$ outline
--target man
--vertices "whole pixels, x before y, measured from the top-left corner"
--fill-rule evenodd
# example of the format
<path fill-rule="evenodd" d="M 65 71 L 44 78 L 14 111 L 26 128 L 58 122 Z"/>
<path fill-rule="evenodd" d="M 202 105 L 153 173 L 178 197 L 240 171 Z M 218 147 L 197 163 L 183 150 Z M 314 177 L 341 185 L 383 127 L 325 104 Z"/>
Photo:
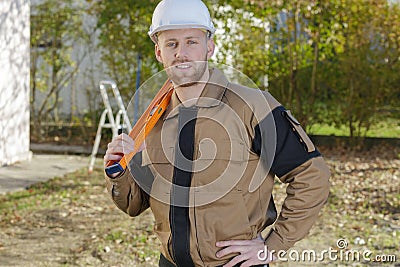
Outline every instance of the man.
<path fill-rule="evenodd" d="M 278 251 L 288 249 L 307 234 L 327 199 L 329 191 L 329 171 L 320 154 L 298 123 L 269 93 L 231 83 L 219 69 L 209 67 L 208 61 L 215 51 L 212 36 L 215 31 L 207 7 L 199 0 L 164 0 L 159 3 L 154 12 L 149 34 L 155 45 L 155 56 L 163 65 L 174 86 L 174 92 L 167 109 L 146 139 L 145 143 L 129 164 L 129 170 L 106 177 L 107 187 L 116 205 L 131 216 L 136 216 L 150 207 L 155 217 L 155 231 L 161 242 L 160 266 L 263 266 L 269 263 Z M 123 133 L 109 144 L 104 158 L 105 162 L 121 160 L 121 155 L 133 151 L 134 140 Z M 278 218 L 272 196 L 274 176 L 288 184 L 287 195 Z M 274 228 L 263 238 L 261 232 L 275 221 Z M 263 255 L 266 247 L 269 255 Z"/>

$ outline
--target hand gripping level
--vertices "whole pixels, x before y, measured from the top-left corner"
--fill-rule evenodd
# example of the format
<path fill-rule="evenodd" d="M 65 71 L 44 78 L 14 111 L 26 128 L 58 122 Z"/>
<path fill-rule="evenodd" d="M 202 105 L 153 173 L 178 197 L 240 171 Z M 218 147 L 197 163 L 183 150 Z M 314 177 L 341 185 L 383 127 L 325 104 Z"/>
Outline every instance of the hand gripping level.
<path fill-rule="evenodd" d="M 134 141 L 134 150 L 130 153 L 124 155 L 122 159 L 118 162 L 114 161 L 109 161 L 106 165 L 105 172 L 109 175 L 119 172 L 121 172 L 125 170 L 128 164 L 133 157 L 138 151 L 140 147 L 144 142 L 146 137 L 151 131 L 166 109 L 170 101 L 173 91 L 173 85 L 171 81 L 167 80 L 153 99 L 145 111 L 133 127 L 129 135 Z"/>

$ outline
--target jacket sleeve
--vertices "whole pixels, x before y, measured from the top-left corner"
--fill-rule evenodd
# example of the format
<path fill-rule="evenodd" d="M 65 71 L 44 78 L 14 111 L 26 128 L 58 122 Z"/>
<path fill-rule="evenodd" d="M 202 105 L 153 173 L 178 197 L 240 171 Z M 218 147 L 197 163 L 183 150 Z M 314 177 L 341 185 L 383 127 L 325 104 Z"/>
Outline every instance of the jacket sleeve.
<path fill-rule="evenodd" d="M 149 193 L 151 189 L 151 185 L 152 179 L 148 176 L 152 176 L 150 170 L 146 167 L 141 167 L 141 153 L 137 153 L 129 164 L 129 167 L 121 174 L 115 178 L 109 178 L 106 173 L 105 176 L 107 190 L 117 207 L 130 216 L 137 216 L 147 209 L 149 206 Z"/>
<path fill-rule="evenodd" d="M 279 106 L 272 111 L 266 119 L 258 124 L 255 130 L 255 136 L 253 144 L 253 148 L 268 165 L 270 171 L 274 174 L 283 182 L 288 184 L 286 191 L 287 195 L 282 206 L 281 212 L 272 230 L 266 237 L 265 243 L 270 251 L 273 250 L 277 252 L 281 250 L 287 250 L 300 240 L 306 236 L 317 218 L 319 212 L 325 203 L 328 197 L 330 184 L 329 183 L 330 172 L 322 157 L 298 122 L 290 113 L 281 106 Z"/>

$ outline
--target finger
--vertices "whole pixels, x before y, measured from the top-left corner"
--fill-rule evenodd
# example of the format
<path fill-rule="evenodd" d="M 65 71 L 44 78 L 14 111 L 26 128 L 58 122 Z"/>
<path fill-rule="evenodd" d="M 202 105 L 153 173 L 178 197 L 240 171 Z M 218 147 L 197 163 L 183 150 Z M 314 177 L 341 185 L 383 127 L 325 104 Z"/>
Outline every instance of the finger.
<path fill-rule="evenodd" d="M 104 167 L 107 167 L 110 161 L 113 162 L 119 162 L 121 160 L 122 156 L 113 154 L 108 155 L 104 156 L 103 161 L 104 159 Z"/>
<path fill-rule="evenodd" d="M 134 149 L 135 145 L 135 141 L 129 136 L 125 134 L 123 134 L 121 135 L 122 145 L 124 149 L 124 153 L 127 154 L 131 153 Z"/>
<path fill-rule="evenodd" d="M 121 140 L 130 144 L 133 146 L 134 144 L 134 140 L 128 135 L 124 133 L 120 135 Z"/>
<path fill-rule="evenodd" d="M 126 150 L 126 148 L 121 144 L 117 144 L 109 146 L 107 150 L 106 149 L 106 154 L 124 154 L 124 150 Z"/>
<path fill-rule="evenodd" d="M 110 144 L 117 144 L 119 143 L 132 141 L 133 142 L 132 138 L 131 138 L 127 135 L 123 133 L 119 135 L 118 135 L 111 140 Z"/>
<path fill-rule="evenodd" d="M 118 135 L 113 138 L 112 140 L 121 140 L 124 134 L 125 136 L 125 133 L 124 133 L 122 133 Z"/>
<path fill-rule="evenodd" d="M 110 146 L 114 146 L 116 145 L 126 143 L 124 144 L 129 144 L 133 145 L 134 143 L 134 141 L 129 136 L 122 134 L 120 135 L 119 135 L 111 141 L 108 145 Z"/>
<path fill-rule="evenodd" d="M 106 152 L 110 150 L 110 149 L 114 149 L 116 147 L 121 146 L 122 142 L 123 141 L 119 140 L 116 139 L 114 140 L 109 143 L 108 143 L 107 147 L 107 151 Z"/>
<path fill-rule="evenodd" d="M 129 154 L 134 150 L 134 146 L 132 144 L 122 143 L 122 147 L 121 147 L 123 155 L 124 154 Z"/>
<path fill-rule="evenodd" d="M 122 157 L 122 155 L 114 154 L 106 154 L 104 157 L 104 159 L 105 163 L 106 163 L 110 161 L 119 161 Z"/>
<path fill-rule="evenodd" d="M 235 253 L 239 253 L 243 252 L 243 246 L 229 246 L 217 252 L 216 255 L 218 257 L 223 257 L 230 254 Z"/>
<path fill-rule="evenodd" d="M 219 247 L 223 247 L 235 245 L 233 246 L 241 246 L 252 245 L 251 240 L 229 240 L 227 241 L 220 241 L 216 242 L 216 246 Z"/>
<path fill-rule="evenodd" d="M 119 153 L 128 154 L 134 150 L 134 143 L 131 141 L 120 140 L 118 139 L 119 140 L 114 140 L 110 143 L 108 144 L 108 148 L 106 152 L 107 153 L 112 153 L 114 154 Z"/>

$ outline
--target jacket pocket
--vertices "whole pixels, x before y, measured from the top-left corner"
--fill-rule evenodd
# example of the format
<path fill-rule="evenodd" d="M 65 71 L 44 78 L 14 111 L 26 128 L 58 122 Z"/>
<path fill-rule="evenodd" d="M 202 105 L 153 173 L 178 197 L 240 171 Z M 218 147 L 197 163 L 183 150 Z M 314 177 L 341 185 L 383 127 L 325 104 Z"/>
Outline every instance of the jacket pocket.
<path fill-rule="evenodd" d="M 238 139 L 225 140 L 225 139 L 214 140 L 209 138 L 205 138 L 199 142 L 199 149 L 197 155 L 197 160 L 227 160 L 235 162 L 241 162 L 246 160 L 246 153 L 245 145 L 243 141 Z"/>
<path fill-rule="evenodd" d="M 157 236 L 161 243 L 161 251 L 164 256 L 171 262 L 173 262 L 173 259 L 171 251 L 172 251 L 171 246 L 171 232 L 169 229 L 169 227 L 165 226 L 165 223 L 160 222 L 155 224 L 154 229 L 155 232 Z"/>
<path fill-rule="evenodd" d="M 151 146 L 147 146 L 145 150 L 143 150 L 142 162 L 142 166 L 147 166 L 150 170 L 154 178 L 150 194 L 152 198 L 154 198 L 161 202 L 170 203 L 169 197 L 171 186 L 171 181 L 173 174 L 173 168 L 174 149 L 173 147 Z"/>
<path fill-rule="evenodd" d="M 292 127 L 292 129 L 296 134 L 299 139 L 299 140 L 305 147 L 308 153 L 309 152 L 310 153 L 315 151 L 316 150 L 314 145 L 313 143 L 307 134 L 301 126 L 300 124 L 294 117 L 291 113 L 290 110 L 284 110 L 285 116 L 291 125 Z"/>
<path fill-rule="evenodd" d="M 202 187 L 207 188 L 209 192 L 229 192 L 237 185 L 245 173 L 249 160 L 251 160 L 251 155 L 249 154 L 245 145 L 241 140 L 235 139 L 232 140 L 218 139 L 213 140 L 209 139 L 205 139 L 200 142 L 196 160 L 194 161 L 193 168 L 194 178 L 192 181 L 192 187 Z"/>
<path fill-rule="evenodd" d="M 244 199 L 241 192 L 234 189 L 226 195 L 207 205 L 195 207 L 195 213 L 196 229 L 198 238 L 199 250 L 202 258 L 205 262 L 210 264 L 223 261 L 232 258 L 234 255 L 228 255 L 223 258 L 216 258 L 215 253 L 221 249 L 215 246 L 217 241 L 232 240 L 248 240 L 254 238 L 256 235 L 256 229 L 250 225 L 247 211 Z M 207 192 L 197 192 L 196 197 L 200 194 L 207 194 Z M 214 194 L 218 194 L 218 192 L 210 192 Z M 222 196 L 225 193 L 221 192 Z"/>

